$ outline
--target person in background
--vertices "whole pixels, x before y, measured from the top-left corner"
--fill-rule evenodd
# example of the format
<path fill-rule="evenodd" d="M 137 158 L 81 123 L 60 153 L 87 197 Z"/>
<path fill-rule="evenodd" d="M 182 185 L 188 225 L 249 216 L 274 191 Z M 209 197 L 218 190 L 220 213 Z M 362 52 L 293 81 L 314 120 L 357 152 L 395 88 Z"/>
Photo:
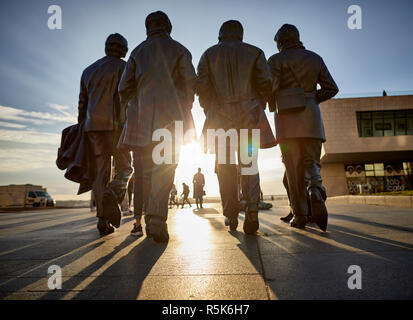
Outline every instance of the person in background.
<path fill-rule="evenodd" d="M 188 198 L 190 191 L 190 190 L 188 185 L 184 183 L 182 183 L 183 189 L 183 193 L 182 191 L 181 197 L 183 194 L 182 204 L 182 208 L 184 208 L 184 204 L 187 203 L 188 203 L 190 207 L 192 207 L 190 202 Z"/>
<path fill-rule="evenodd" d="M 203 208 L 202 203 L 203 205 L 203 199 L 205 182 L 205 178 L 203 174 L 201 172 L 201 168 L 198 168 L 198 172 L 194 175 L 193 180 L 193 196 L 195 199 L 197 208 Z"/>
<path fill-rule="evenodd" d="M 177 190 L 175 186 L 175 184 L 173 184 L 171 190 L 170 195 L 169 206 L 170 210 L 175 204 L 178 208 L 179 206 L 179 204 L 176 199 L 177 194 Z"/>

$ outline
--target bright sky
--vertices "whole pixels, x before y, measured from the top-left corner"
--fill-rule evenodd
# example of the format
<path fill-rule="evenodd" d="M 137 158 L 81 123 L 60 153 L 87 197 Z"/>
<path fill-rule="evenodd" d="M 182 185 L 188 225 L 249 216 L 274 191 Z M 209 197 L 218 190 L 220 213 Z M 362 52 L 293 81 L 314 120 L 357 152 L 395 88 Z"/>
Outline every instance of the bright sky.
<path fill-rule="evenodd" d="M 192 53 L 195 68 L 203 51 L 217 42 L 218 30 L 224 21 L 235 18 L 244 25 L 244 40 L 263 49 L 267 58 L 277 51 L 273 38 L 277 29 L 284 23 L 296 24 L 301 33 L 301 38 L 307 48 L 321 54 L 340 88 L 340 95 L 357 94 L 363 95 L 371 92 L 412 90 L 413 76 L 413 41 L 411 35 L 413 28 L 413 1 L 330 1 L 326 0 L 304 1 L 247 1 L 241 0 L 213 1 L 160 1 L 156 0 L 130 1 L 79 0 L 29 1 L 16 0 L 0 2 L 0 184 L 19 183 L 42 184 L 56 199 L 76 199 L 77 185 L 64 179 L 63 172 L 56 168 L 55 161 L 61 130 L 75 122 L 77 115 L 77 102 L 80 76 L 84 68 L 104 55 L 104 41 L 110 33 L 119 32 L 128 39 L 130 51 L 145 39 L 144 21 L 147 14 L 156 10 L 162 10 L 168 14 L 173 24 L 172 37 L 187 47 Z M 191 186 L 193 174 L 200 165 L 206 176 L 206 191 L 209 196 L 218 195 L 217 181 L 213 171 L 213 157 L 202 155 L 196 146 L 192 145 L 182 152 L 188 155 L 177 169 L 177 186 L 180 193 L 183 180 Z M 285 194 L 281 181 L 283 173 L 278 147 L 260 152 L 260 162 L 262 188 L 265 194 Z M 54 3 L 61 6 L 63 14 L 62 30 L 49 30 L 47 26 L 47 8 Z M 362 7 L 362 30 L 350 30 L 347 26 L 347 7 L 356 3 Z M 198 131 L 202 128 L 204 117 L 197 100 L 192 108 Z M 269 120 L 273 125 L 273 115 L 268 113 Z"/>

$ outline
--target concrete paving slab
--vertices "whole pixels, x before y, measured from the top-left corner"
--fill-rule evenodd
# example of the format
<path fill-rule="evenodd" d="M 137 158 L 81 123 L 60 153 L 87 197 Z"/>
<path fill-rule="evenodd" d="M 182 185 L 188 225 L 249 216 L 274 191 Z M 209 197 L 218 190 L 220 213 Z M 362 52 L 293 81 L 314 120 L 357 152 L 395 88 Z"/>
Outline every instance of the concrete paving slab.
<path fill-rule="evenodd" d="M 198 299 L 243 300 L 247 299 L 254 300 L 267 300 L 268 296 L 265 282 L 261 276 L 255 275 L 216 275 L 212 276 L 148 276 L 142 283 L 136 282 L 126 279 L 116 284 L 116 288 L 122 287 L 122 290 L 116 290 L 116 299 L 129 299 L 184 300 Z M 106 289 L 99 292 L 93 299 L 110 299 L 114 296 L 110 289 Z"/>
<path fill-rule="evenodd" d="M 20 211 L 15 213 L 0 213 L 0 299 L 231 299 L 383 299 L 388 298 L 413 299 L 413 213 L 411 208 L 404 208 L 351 204 L 329 204 L 329 232 L 323 233 L 315 226 L 309 226 L 304 230 L 295 229 L 280 221 L 280 217 L 288 213 L 289 206 L 275 206 L 270 210 L 260 212 L 260 230 L 257 236 L 247 236 L 242 231 L 244 214 L 240 215 L 238 231 L 230 233 L 225 226 L 220 204 L 210 204 L 203 210 L 188 208 L 170 210 L 168 222 L 170 241 L 164 246 L 144 237 L 138 239 L 130 235 L 134 218 L 129 217 L 123 218 L 122 225 L 111 235 L 100 237 L 96 229 L 96 217 L 87 209 L 61 209 Z M 362 290 L 350 290 L 346 284 L 351 274 L 347 273 L 349 265 L 359 265 L 362 271 Z M 49 277 L 48 271 L 49 265 L 59 265 L 62 271 L 62 290 L 50 290 L 47 285 Z"/>

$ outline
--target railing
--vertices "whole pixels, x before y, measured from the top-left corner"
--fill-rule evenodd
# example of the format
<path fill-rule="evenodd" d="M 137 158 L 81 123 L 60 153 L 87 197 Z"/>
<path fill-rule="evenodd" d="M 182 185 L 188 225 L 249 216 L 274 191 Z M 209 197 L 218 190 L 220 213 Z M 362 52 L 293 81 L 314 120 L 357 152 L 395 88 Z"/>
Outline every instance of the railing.
<path fill-rule="evenodd" d="M 379 97 L 383 96 L 383 91 L 378 91 L 376 92 L 370 92 L 364 93 L 366 92 L 360 93 L 341 93 L 339 92 L 335 98 L 354 98 L 375 97 Z M 388 91 L 386 90 L 387 97 L 388 96 L 396 96 L 409 95 L 413 95 L 413 90 L 403 91 Z"/>

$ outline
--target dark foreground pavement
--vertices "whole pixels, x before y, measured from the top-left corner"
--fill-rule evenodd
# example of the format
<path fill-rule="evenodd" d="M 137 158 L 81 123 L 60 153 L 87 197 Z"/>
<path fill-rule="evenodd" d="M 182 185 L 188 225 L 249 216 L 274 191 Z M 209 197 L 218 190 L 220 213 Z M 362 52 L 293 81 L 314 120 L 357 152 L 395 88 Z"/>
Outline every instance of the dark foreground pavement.
<path fill-rule="evenodd" d="M 138 239 L 129 235 L 133 222 L 131 217 L 124 218 L 121 226 L 114 234 L 100 238 L 96 229 L 96 217 L 87 209 L 58 209 L 0 213 L 0 299 L 361 299 L 413 299 L 413 209 L 358 205 L 329 205 L 330 216 L 328 233 L 322 233 L 317 228 L 307 227 L 306 231 L 294 229 L 280 221 L 279 217 L 287 213 L 287 207 L 278 207 L 260 214 L 261 224 L 259 236 L 246 236 L 242 231 L 243 214 L 240 218 L 239 231 L 231 233 L 224 227 L 220 204 L 211 204 L 207 209 L 197 211 L 190 208 L 171 210 L 169 220 L 170 242 L 166 245 L 160 245 L 145 237 Z M 348 267 L 355 264 L 361 268 L 362 290 L 349 290 L 348 285 Z M 50 290 L 48 286 L 48 269 L 52 264 L 61 267 L 62 289 Z"/>

